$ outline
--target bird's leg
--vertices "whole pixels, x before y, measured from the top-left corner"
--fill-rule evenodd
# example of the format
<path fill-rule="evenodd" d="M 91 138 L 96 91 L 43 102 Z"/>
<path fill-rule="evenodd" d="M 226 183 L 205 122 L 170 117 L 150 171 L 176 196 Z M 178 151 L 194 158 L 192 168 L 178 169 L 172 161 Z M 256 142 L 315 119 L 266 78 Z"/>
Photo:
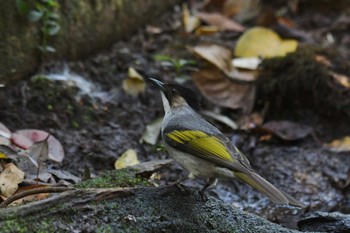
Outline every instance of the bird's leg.
<path fill-rule="evenodd" d="M 209 187 L 214 186 L 215 186 L 218 180 L 219 179 L 213 178 L 208 178 L 207 183 L 200 189 L 199 193 L 202 195 L 203 199 L 206 199 L 205 194 L 205 192 Z"/>
<path fill-rule="evenodd" d="M 180 183 L 188 179 L 193 179 L 193 177 L 190 173 L 188 176 L 183 176 L 178 179 L 178 180 L 173 183 L 174 186 L 175 184 L 177 188 L 183 193 L 187 192 L 186 191 L 186 187 Z"/>
<path fill-rule="evenodd" d="M 180 183 L 188 179 L 190 177 L 186 176 L 182 176 L 179 178 L 174 182 L 170 182 L 170 185 L 177 185 L 182 184 Z"/>
<path fill-rule="evenodd" d="M 180 177 L 177 181 L 174 182 L 178 184 L 179 184 L 188 179 L 190 177 L 186 176 L 184 176 Z"/>

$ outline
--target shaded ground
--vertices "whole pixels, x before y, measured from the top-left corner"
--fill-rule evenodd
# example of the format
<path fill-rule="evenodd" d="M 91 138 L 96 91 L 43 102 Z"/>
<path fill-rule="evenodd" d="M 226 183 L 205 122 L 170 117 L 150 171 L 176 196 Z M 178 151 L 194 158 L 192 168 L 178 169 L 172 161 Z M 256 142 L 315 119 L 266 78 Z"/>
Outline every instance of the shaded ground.
<path fill-rule="evenodd" d="M 133 37 L 115 44 L 112 49 L 82 61 L 58 62 L 44 65 L 39 73 L 61 73 L 66 63 L 71 72 L 84 77 L 100 87 L 100 91 L 107 92 L 109 99 L 104 102 L 99 99 L 83 96 L 77 101 L 75 95 L 78 89 L 70 87 L 61 82 L 54 82 L 50 84 L 45 80 L 33 80 L 29 78 L 8 85 L 0 90 L 0 121 L 13 130 L 27 128 L 45 129 L 59 139 L 65 148 L 66 156 L 60 168 L 82 177 L 84 165 L 88 165 L 94 174 L 113 168 L 114 161 L 127 149 L 134 148 L 138 153 L 140 160 L 146 161 L 158 158 L 167 158 L 165 151 L 157 151 L 155 147 L 139 143 L 140 138 L 145 129 L 145 125 L 163 113 L 158 92 L 151 87 L 147 87 L 146 92 L 137 98 L 126 95 L 121 88 L 122 80 L 126 77 L 127 67 L 132 66 L 165 81 L 172 81 L 177 74 L 171 69 L 166 69 L 154 61 L 153 54 L 165 54 L 179 58 L 186 58 L 190 57 L 184 46 L 195 44 L 200 40 L 220 39 L 232 47 L 238 36 L 236 33 L 223 33 L 215 38 L 198 38 L 179 35 L 178 30 L 168 30 L 174 26 L 174 20 L 179 18 L 179 12 L 164 15 L 156 26 L 163 28 L 164 32 L 158 35 L 154 35 L 143 30 Z M 228 136 L 238 138 L 237 144 L 249 158 L 254 168 L 271 182 L 299 200 L 311 206 L 305 212 L 322 211 L 339 211 L 346 214 L 350 214 L 349 190 L 343 190 L 340 184 L 347 180 L 350 158 L 348 153 L 338 154 L 325 151 L 311 136 L 299 142 L 287 143 L 277 141 L 268 143 L 260 142 L 252 148 L 259 135 L 245 132 L 235 132 L 219 124 L 219 126 Z M 275 206 L 264 197 L 246 185 L 233 181 L 224 181 L 209 193 L 235 207 L 240 208 L 291 228 L 297 228 L 296 223 L 304 212 L 291 208 Z M 315 133 L 322 142 L 350 134 L 350 126 L 345 119 L 336 120 L 323 117 L 310 110 L 284 108 L 283 111 L 270 109 L 266 119 L 278 119 L 291 120 L 310 125 L 315 129 Z M 337 16 L 333 13 L 327 16 L 307 10 L 302 18 L 306 29 L 309 25 L 322 27 L 322 21 L 314 21 L 319 16 L 327 22 Z M 163 170 L 161 184 L 176 180 L 182 172 L 175 164 L 171 169 Z M 185 181 L 188 185 L 199 187 L 204 181 Z M 211 104 L 204 102 L 204 106 L 211 108 Z M 342 52 L 349 57 L 349 51 Z M 183 76 L 189 73 L 183 72 Z"/>

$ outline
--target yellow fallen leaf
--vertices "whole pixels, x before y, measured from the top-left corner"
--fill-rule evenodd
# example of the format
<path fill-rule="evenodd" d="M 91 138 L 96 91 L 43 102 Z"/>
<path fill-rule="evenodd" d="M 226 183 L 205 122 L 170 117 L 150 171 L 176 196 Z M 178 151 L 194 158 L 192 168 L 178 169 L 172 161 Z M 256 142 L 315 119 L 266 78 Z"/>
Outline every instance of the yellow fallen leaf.
<path fill-rule="evenodd" d="M 219 28 L 215 26 L 200 26 L 195 30 L 195 34 L 200 36 L 205 35 L 211 35 L 216 33 L 220 31 L 220 28 Z"/>
<path fill-rule="evenodd" d="M 2 196 L 8 197 L 15 193 L 18 188 L 18 184 L 22 182 L 24 178 L 25 173 L 16 167 L 13 163 L 9 163 L 4 166 L 4 169 L 0 175 L 0 192 Z"/>
<path fill-rule="evenodd" d="M 190 33 L 197 28 L 200 24 L 200 19 L 196 16 L 191 15 L 189 10 L 187 4 L 184 4 L 182 8 L 183 16 L 183 24 L 185 32 Z"/>
<path fill-rule="evenodd" d="M 345 152 L 350 151 L 350 136 L 345 136 L 347 137 L 342 137 L 344 138 L 334 140 L 329 143 L 326 143 L 325 146 L 328 147 L 329 150 L 335 152 Z"/>
<path fill-rule="evenodd" d="M 139 94 L 144 92 L 145 90 L 146 85 L 144 79 L 134 68 L 130 67 L 129 66 L 128 72 L 128 76 L 127 78 L 123 80 L 123 84 L 122 85 L 125 92 L 135 97 Z"/>
<path fill-rule="evenodd" d="M 160 132 L 162 122 L 163 118 L 158 118 L 156 119 L 146 126 L 146 129 L 142 136 L 140 141 L 143 142 L 145 142 L 151 145 L 155 145 L 157 142 Z"/>
<path fill-rule="evenodd" d="M 235 56 L 240 57 L 261 57 L 268 58 L 266 57 L 284 56 L 288 53 L 293 52 L 296 50 L 298 43 L 297 41 L 292 39 L 284 40 L 280 38 L 278 34 L 271 30 L 267 28 L 261 27 L 254 27 L 247 31 L 241 36 L 237 42 L 235 49 Z"/>
<path fill-rule="evenodd" d="M 116 161 L 114 165 L 115 169 L 121 169 L 126 167 L 135 165 L 140 163 L 137 157 L 137 155 L 136 151 L 132 149 L 129 149 L 123 153 Z"/>

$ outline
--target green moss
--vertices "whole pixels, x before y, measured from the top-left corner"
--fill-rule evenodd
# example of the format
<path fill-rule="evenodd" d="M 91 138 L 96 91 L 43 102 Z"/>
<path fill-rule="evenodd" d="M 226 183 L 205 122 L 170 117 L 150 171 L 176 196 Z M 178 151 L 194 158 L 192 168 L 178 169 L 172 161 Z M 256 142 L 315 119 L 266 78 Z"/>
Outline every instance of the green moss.
<path fill-rule="evenodd" d="M 109 171 L 108 171 L 104 173 L 100 176 L 96 178 L 84 181 L 80 183 L 75 185 L 76 188 L 105 188 L 126 187 L 138 187 L 149 186 L 149 182 L 145 179 L 136 176 L 136 170 L 129 168 L 125 169 Z"/>
<path fill-rule="evenodd" d="M 13 220 L 7 220 L 9 221 L 5 221 L 4 224 L 1 225 L 1 232 L 5 233 L 9 232 L 13 232 L 24 233 L 28 232 L 28 230 L 27 226 L 22 223 L 21 221 Z"/>
<path fill-rule="evenodd" d="M 18 212 L 16 210 L 9 213 L 5 212 L 12 209 L 10 208 L 7 210 L 3 208 L 0 212 L 0 233 L 10 233 L 14 232 L 18 233 L 27 232 L 43 233 L 60 232 L 67 232 L 63 229 L 57 228 L 56 222 L 63 221 L 67 224 L 72 224 L 72 215 L 78 215 L 82 213 L 72 209 L 69 203 L 64 204 L 54 204 L 49 207 L 46 211 L 51 211 L 49 216 L 45 210 L 41 210 L 36 212 L 35 210 L 27 211 L 25 215 L 18 215 Z M 66 215 L 61 215 L 59 219 L 55 213 L 59 213 L 63 211 Z M 22 207 L 13 207 L 13 209 L 20 208 Z"/>
<path fill-rule="evenodd" d="M 48 218 L 44 218 L 43 221 L 38 222 L 37 220 L 31 221 L 30 218 L 25 221 L 21 219 L 12 219 L 3 221 L 3 224 L 1 224 L 1 232 L 4 233 L 14 232 L 19 233 L 35 232 L 38 233 L 48 233 L 52 232 L 54 219 L 49 217 Z M 32 222 L 30 226 L 29 227 L 28 222 Z"/>
<path fill-rule="evenodd" d="M 111 226 L 107 225 L 101 225 L 97 227 L 96 232 L 99 233 L 111 233 L 113 232 Z"/>

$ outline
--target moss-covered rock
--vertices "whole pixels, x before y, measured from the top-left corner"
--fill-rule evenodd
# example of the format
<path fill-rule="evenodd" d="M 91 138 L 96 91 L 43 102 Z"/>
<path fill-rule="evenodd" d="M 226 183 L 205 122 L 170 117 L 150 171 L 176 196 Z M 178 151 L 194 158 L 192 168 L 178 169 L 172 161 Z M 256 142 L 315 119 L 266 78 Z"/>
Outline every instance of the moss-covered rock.
<path fill-rule="evenodd" d="M 299 232 L 287 229 L 256 216 L 230 206 L 215 198 L 202 196 L 198 191 L 189 189 L 181 189 L 177 186 L 157 187 L 150 187 L 146 177 L 151 165 L 136 168 L 129 168 L 107 172 L 98 177 L 75 185 L 76 190 L 71 190 L 41 201 L 33 202 L 22 206 L 5 209 L 0 209 L 0 228 L 2 233 L 15 232 L 138 232 L 215 232 L 280 233 Z"/>
<path fill-rule="evenodd" d="M 137 170 L 135 169 L 129 168 L 131 169 L 114 170 L 105 172 L 101 175 L 98 177 L 84 181 L 75 185 L 76 188 L 106 188 L 127 187 L 141 187 L 150 186 L 149 182 L 145 179 L 137 175 Z"/>
<path fill-rule="evenodd" d="M 230 206 L 215 198 L 205 198 L 196 191 L 190 189 L 185 193 L 175 186 L 157 188 L 153 187 L 117 189 L 83 189 L 66 192 L 50 199 L 0 211 L 0 227 L 2 233 L 13 232 L 70 232 L 74 231 L 83 232 L 212 232 L 281 233 L 299 232 L 287 229 L 256 216 Z"/>
<path fill-rule="evenodd" d="M 342 86 L 333 79 L 331 72 L 338 72 L 338 70 L 346 75 L 350 70 L 350 65 L 339 62 L 341 55 L 333 53 L 332 55 L 329 51 L 312 46 L 305 46 L 300 48 L 295 53 L 291 53 L 284 57 L 278 57 L 264 60 L 261 67 L 262 71 L 258 83 L 258 95 L 257 100 L 261 103 L 270 103 L 270 110 L 276 113 L 282 112 L 286 110 L 290 112 L 294 112 L 300 109 L 305 109 L 312 110 L 325 116 L 338 116 L 345 115 L 350 116 L 350 90 Z M 317 61 L 316 57 L 325 54 L 334 64 L 330 67 Z"/>

